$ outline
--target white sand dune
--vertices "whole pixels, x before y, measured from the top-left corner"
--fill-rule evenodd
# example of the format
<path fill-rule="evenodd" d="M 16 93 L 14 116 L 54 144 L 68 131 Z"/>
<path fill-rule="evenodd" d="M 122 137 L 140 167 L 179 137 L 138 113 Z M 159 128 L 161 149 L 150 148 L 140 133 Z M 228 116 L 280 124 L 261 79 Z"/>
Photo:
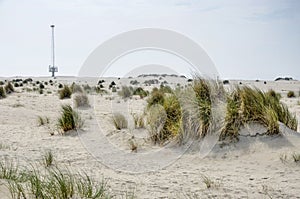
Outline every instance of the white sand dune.
<path fill-rule="evenodd" d="M 142 114 L 147 101 L 138 97 L 125 101 L 115 94 L 111 95 L 88 95 L 92 107 L 79 110 L 85 122 L 83 130 L 68 136 L 59 135 L 55 126 L 60 113 L 61 104 L 72 104 L 72 99 L 59 100 L 57 92 L 57 86 L 46 85 L 44 93 L 22 91 L 22 87 L 16 88 L 16 92 L 11 94 L 6 98 L 0 100 L 0 157 L 14 159 L 21 166 L 38 163 L 45 151 L 51 150 L 55 156 L 57 165 L 66 165 L 72 169 L 84 171 L 99 180 L 103 178 L 107 179 L 110 190 L 118 196 L 133 191 L 138 198 L 185 198 L 189 197 L 202 198 L 300 198 L 300 163 L 295 163 L 290 156 L 295 152 L 300 153 L 300 134 L 281 125 L 282 135 L 269 137 L 261 134 L 265 129 L 253 124 L 242 130 L 239 142 L 230 144 L 216 145 L 206 157 L 202 158 L 199 149 L 201 143 L 197 142 L 192 143 L 188 151 L 183 147 L 165 147 L 153 146 L 147 139 L 147 129 L 133 129 L 131 113 Z M 263 90 L 273 89 L 283 95 L 282 102 L 286 103 L 291 111 L 297 115 L 298 123 L 300 120 L 300 98 L 286 98 L 286 93 L 291 90 L 298 96 L 300 88 L 300 81 L 268 81 L 266 85 L 262 82 L 235 80 L 224 86 L 228 88 L 242 82 L 242 85 L 255 86 Z M 115 130 L 112 121 L 112 112 L 121 112 L 129 118 L 129 129 Z M 154 77 L 128 79 L 106 78 L 104 85 L 106 89 L 111 81 L 115 81 L 119 87 L 123 85 L 129 85 L 131 81 L 136 79 L 145 89 L 151 90 L 153 86 L 146 86 L 142 84 L 146 79 L 159 79 Z M 98 79 L 94 78 L 87 78 L 78 80 L 74 77 L 58 77 L 54 82 L 65 84 L 76 82 L 82 84 L 97 85 Z M 165 80 L 174 88 L 179 82 L 182 87 L 189 83 L 185 78 L 165 77 L 159 81 Z M 11 198 L 4 181 L 0 179 L 0 198 Z M 50 120 L 49 126 L 38 126 L 37 116 L 47 116 Z M 137 153 L 131 152 L 129 142 L 133 137 L 138 147 Z M 212 187 L 208 189 L 203 181 L 205 177 L 212 179 Z M 41 81 L 49 81 L 51 78 L 32 78 Z M 287 158 L 284 162 L 279 158 L 287 154 Z M 54 136 L 50 136 L 51 132 L 55 132 Z"/>

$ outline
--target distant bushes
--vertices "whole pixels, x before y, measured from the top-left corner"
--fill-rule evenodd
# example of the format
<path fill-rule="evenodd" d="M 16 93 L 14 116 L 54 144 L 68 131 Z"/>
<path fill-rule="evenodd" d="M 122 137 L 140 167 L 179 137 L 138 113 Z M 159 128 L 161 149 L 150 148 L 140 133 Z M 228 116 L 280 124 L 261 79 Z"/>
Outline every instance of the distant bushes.
<path fill-rule="evenodd" d="M 70 86 L 64 85 L 64 87 L 60 90 L 59 91 L 59 99 L 71 98 L 72 92 L 70 88 L 68 87 Z"/>
<path fill-rule="evenodd" d="M 289 91 L 287 94 L 288 99 L 289 98 L 291 98 L 295 97 L 295 95 L 294 91 Z"/>

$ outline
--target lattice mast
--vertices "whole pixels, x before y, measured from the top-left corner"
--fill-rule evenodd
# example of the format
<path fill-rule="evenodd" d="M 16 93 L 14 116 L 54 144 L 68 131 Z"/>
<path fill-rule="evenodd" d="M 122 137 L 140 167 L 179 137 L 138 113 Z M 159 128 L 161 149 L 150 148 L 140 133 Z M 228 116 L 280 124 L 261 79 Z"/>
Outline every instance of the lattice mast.
<path fill-rule="evenodd" d="M 54 46 L 55 48 L 54 43 L 54 29 L 55 25 L 50 25 L 52 32 L 51 50 L 51 53 L 52 65 L 49 65 L 49 72 L 53 73 L 52 74 L 52 77 L 55 77 L 55 72 L 58 72 L 58 67 L 55 66 L 55 50 Z"/>

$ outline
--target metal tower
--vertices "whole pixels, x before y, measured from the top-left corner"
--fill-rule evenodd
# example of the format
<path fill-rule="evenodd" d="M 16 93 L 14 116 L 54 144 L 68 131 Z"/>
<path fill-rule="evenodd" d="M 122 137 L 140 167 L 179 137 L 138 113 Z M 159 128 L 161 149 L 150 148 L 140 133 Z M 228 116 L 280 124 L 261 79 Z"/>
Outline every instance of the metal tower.
<path fill-rule="evenodd" d="M 55 66 L 55 58 L 54 43 L 54 29 L 55 25 L 52 25 L 50 26 L 52 30 L 52 39 L 51 46 L 52 50 L 51 51 L 52 65 L 49 65 L 49 72 L 53 73 L 52 74 L 52 77 L 55 77 L 55 72 L 58 72 L 58 67 Z"/>

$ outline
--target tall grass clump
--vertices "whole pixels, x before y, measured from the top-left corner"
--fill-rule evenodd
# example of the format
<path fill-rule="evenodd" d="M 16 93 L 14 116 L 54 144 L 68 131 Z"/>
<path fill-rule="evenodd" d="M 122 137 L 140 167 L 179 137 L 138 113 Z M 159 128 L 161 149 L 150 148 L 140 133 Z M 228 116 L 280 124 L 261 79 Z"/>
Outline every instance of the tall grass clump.
<path fill-rule="evenodd" d="M 74 106 L 77 107 L 89 107 L 89 103 L 88 96 L 84 93 L 77 93 L 79 94 L 75 94 L 74 97 Z"/>
<path fill-rule="evenodd" d="M 128 126 L 128 122 L 124 115 L 120 113 L 114 113 L 113 116 L 113 123 L 116 129 L 120 130 L 122 129 L 126 129 Z"/>
<path fill-rule="evenodd" d="M 58 120 L 58 126 L 63 132 L 67 132 L 67 131 L 80 129 L 83 125 L 83 121 L 81 119 L 80 115 L 69 105 L 62 105 L 61 110 L 61 115 L 59 119 Z"/>
<path fill-rule="evenodd" d="M 9 94 L 13 92 L 14 92 L 14 88 L 12 84 L 10 83 L 12 82 L 8 82 L 5 86 L 4 88 L 7 94 Z"/>
<path fill-rule="evenodd" d="M 0 86 L 0 99 L 7 97 L 6 96 L 6 92 L 3 86 Z"/>
<path fill-rule="evenodd" d="M 68 85 L 64 85 L 64 87 L 60 90 L 59 91 L 59 99 L 71 98 L 72 92 Z"/>
<path fill-rule="evenodd" d="M 165 95 L 162 91 L 158 89 L 154 89 L 151 93 L 150 97 L 148 100 L 148 115 L 147 120 L 150 127 L 149 131 L 150 135 L 150 138 L 154 144 L 162 144 L 168 140 L 172 138 L 176 137 L 181 129 L 182 116 L 182 112 L 180 104 L 178 99 L 175 94 Z"/>
<path fill-rule="evenodd" d="M 200 130 L 199 134 L 200 132 L 201 137 L 204 137 L 208 132 L 209 128 L 211 124 L 211 108 L 212 104 L 211 97 L 211 92 L 209 83 L 205 80 L 198 77 L 194 80 L 193 89 L 195 96 L 196 103 L 198 110 L 199 116 Z"/>
<path fill-rule="evenodd" d="M 227 109 L 225 121 L 225 125 L 222 131 L 220 139 L 223 139 L 227 137 L 233 138 L 237 138 L 239 129 L 247 123 L 252 122 L 260 123 L 267 128 L 267 134 L 270 135 L 279 134 L 279 122 L 281 122 L 293 130 L 297 130 L 297 121 L 295 116 L 290 113 L 285 105 L 281 103 L 278 96 L 275 92 L 271 91 L 267 92 L 266 93 L 256 88 L 244 87 L 240 88 L 238 87 L 228 96 L 227 103 Z"/>

